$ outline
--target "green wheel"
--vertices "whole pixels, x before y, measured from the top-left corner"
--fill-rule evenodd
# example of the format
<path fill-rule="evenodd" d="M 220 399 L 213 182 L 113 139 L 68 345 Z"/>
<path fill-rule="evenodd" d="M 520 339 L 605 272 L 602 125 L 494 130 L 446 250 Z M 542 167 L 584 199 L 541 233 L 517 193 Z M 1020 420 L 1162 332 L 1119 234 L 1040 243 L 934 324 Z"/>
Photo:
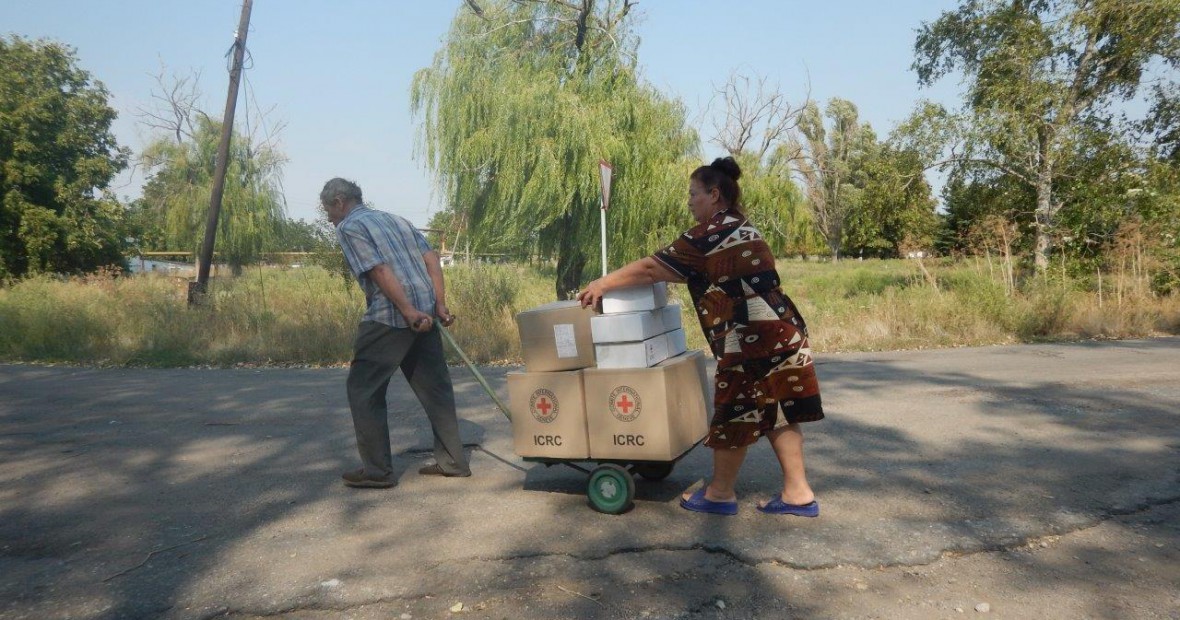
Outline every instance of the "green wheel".
<path fill-rule="evenodd" d="M 654 481 L 663 480 L 669 476 L 673 470 L 674 463 L 669 462 L 667 463 L 644 463 L 635 465 L 634 471 L 647 480 Z"/>
<path fill-rule="evenodd" d="M 608 514 L 620 514 L 632 506 L 635 493 L 635 483 L 631 474 L 623 467 L 613 464 L 603 464 L 594 469 L 591 473 L 588 485 L 588 496 L 592 507 L 597 511 Z"/>

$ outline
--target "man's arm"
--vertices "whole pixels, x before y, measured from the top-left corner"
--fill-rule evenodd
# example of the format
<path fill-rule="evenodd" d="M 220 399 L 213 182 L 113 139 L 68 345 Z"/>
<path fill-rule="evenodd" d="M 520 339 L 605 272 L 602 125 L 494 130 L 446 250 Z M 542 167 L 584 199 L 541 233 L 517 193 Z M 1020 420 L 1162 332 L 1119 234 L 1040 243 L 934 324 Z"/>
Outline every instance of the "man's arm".
<path fill-rule="evenodd" d="M 367 274 L 406 319 L 414 331 L 423 332 L 429 331 L 432 325 L 431 316 L 416 309 L 410 301 L 402 284 L 393 271 L 387 264 L 381 263 L 369 270 Z"/>
<path fill-rule="evenodd" d="M 453 323 L 454 317 L 447 306 L 444 278 L 440 257 L 433 249 L 422 253 L 423 260 L 433 285 L 436 302 L 435 313 L 440 320 L 443 326 L 448 326 Z"/>

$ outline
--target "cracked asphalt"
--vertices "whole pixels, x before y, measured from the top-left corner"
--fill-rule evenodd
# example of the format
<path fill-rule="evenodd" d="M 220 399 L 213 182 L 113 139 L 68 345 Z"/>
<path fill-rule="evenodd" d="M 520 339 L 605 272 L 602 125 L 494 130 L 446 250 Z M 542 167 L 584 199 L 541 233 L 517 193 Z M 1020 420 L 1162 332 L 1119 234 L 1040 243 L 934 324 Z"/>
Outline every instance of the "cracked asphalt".
<path fill-rule="evenodd" d="M 952 618 L 966 615 L 1013 618 L 1180 618 L 1180 338 L 819 356 L 819 373 L 829 419 L 805 426 L 809 472 L 824 513 L 814 520 L 765 516 L 753 507 L 779 486 L 777 467 L 767 444 L 754 448 L 741 474 L 739 515 L 729 518 L 686 513 L 677 506 L 677 495 L 709 474 L 709 451 L 696 448 L 661 482 L 639 481 L 636 508 L 618 517 L 594 513 L 585 499 L 586 475 L 569 467 L 527 464 L 513 454 L 509 425 L 464 367 L 452 369 L 475 476 L 465 479 L 420 478 L 415 470 L 429 458 L 430 433 L 424 416 L 400 376 L 390 388 L 391 434 L 401 483 L 390 491 L 343 488 L 338 473 L 355 466 L 354 442 L 344 391 L 344 369 L 117 369 L 0 365 L 0 618 Z M 483 373 L 506 401 L 506 368 L 484 368 Z"/>

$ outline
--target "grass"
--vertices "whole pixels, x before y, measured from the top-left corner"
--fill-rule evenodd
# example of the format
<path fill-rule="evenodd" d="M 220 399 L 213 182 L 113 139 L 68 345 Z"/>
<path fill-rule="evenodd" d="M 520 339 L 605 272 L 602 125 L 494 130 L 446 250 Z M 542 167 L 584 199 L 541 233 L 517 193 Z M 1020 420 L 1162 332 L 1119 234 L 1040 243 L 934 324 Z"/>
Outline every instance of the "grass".
<path fill-rule="evenodd" d="M 140 366 L 343 364 L 349 360 L 356 325 L 364 311 L 364 299 L 356 285 L 317 267 L 287 270 L 254 268 L 238 278 L 212 280 L 209 305 L 193 309 L 186 306 L 186 281 L 157 275 L 64 279 L 37 277 L 0 289 L 0 360 Z M 1180 333 L 1180 296 L 1154 296 L 1127 275 L 1107 274 L 1102 294 L 1092 282 L 1030 278 L 1010 294 L 1004 282 L 979 261 L 844 261 L 837 264 L 781 260 L 778 265 L 784 288 L 806 317 L 816 351 L 862 351 L 967 346 L 1089 338 L 1123 338 Z M 521 358 L 514 314 L 553 300 L 552 273 L 523 265 L 463 265 L 447 269 L 448 303 L 459 319 L 451 331 L 465 352 L 479 363 L 516 363 Z M 685 287 L 674 286 L 671 293 L 685 308 L 684 322 L 691 347 L 705 348 Z"/>

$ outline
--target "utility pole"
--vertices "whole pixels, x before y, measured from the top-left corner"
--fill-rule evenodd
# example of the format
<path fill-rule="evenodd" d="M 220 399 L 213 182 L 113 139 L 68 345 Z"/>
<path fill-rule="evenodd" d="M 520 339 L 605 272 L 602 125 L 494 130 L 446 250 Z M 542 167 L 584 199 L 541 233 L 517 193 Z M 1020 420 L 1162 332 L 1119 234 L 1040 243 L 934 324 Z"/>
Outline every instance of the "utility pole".
<path fill-rule="evenodd" d="M 200 303 L 207 289 L 219 216 L 224 190 L 236 104 L 245 51 L 252 5 L 252 0 L 244 0 L 240 20 L 233 47 L 233 58 L 221 137 L 218 152 L 205 234 L 199 261 L 197 281 L 189 283 L 188 298 L 189 305 Z"/>

